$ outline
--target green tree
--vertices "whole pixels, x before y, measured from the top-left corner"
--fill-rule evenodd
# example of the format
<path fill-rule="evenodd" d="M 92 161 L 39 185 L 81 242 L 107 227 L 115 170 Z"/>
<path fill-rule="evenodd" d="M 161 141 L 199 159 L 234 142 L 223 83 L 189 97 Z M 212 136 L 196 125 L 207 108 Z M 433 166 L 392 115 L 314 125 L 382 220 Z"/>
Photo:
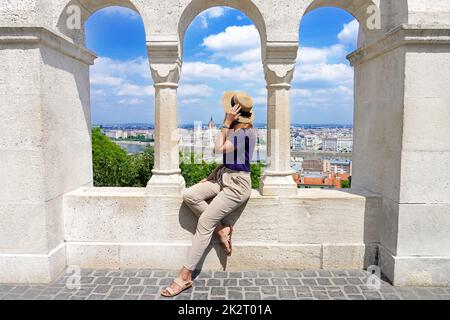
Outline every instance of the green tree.
<path fill-rule="evenodd" d="M 204 162 L 200 164 L 191 163 L 187 164 L 182 162 L 180 165 L 181 173 L 184 178 L 186 182 L 186 187 L 190 187 L 198 183 L 202 180 L 208 177 L 218 165 L 217 163 L 208 164 Z M 264 167 L 262 164 L 251 164 L 251 174 L 252 188 L 257 189 L 259 188 L 261 174 Z"/>
<path fill-rule="evenodd" d="M 154 146 L 148 146 L 143 153 L 137 155 L 133 155 L 132 158 L 135 158 L 138 163 L 136 170 L 136 186 L 145 187 L 150 179 L 152 175 L 151 171 L 154 167 Z"/>
<path fill-rule="evenodd" d="M 251 167 L 251 174 L 252 188 L 257 189 L 259 189 L 260 183 L 260 177 L 261 177 L 264 166 L 263 164 L 259 163 L 255 164 L 252 164 Z"/>
<path fill-rule="evenodd" d="M 127 153 L 121 148 L 104 135 L 102 133 L 100 128 L 95 128 L 92 132 L 92 145 L 93 161 L 94 185 L 100 187 L 108 186 L 115 187 L 127 185 L 126 177 L 127 165 Z"/>
<path fill-rule="evenodd" d="M 210 164 L 203 162 L 199 164 L 191 162 L 192 163 L 187 163 L 181 162 L 180 164 L 181 174 L 184 178 L 186 182 L 186 187 L 190 187 L 198 183 L 202 180 L 208 177 L 214 170 L 218 165 L 217 163 L 212 163 Z M 194 160 L 194 155 L 191 155 L 191 160 Z"/>
<path fill-rule="evenodd" d="M 142 154 L 128 155 L 123 149 L 102 133 L 100 128 L 94 128 L 92 134 L 93 165 L 94 177 L 94 185 L 98 187 L 145 187 L 151 176 L 151 171 L 154 165 L 154 147 L 148 146 Z"/>
<path fill-rule="evenodd" d="M 127 165 L 126 178 L 125 177 L 127 187 L 146 187 L 147 184 L 151 177 L 151 170 L 153 169 L 154 161 L 154 148 L 150 146 L 145 149 L 143 153 L 128 155 L 127 161 Z"/>
<path fill-rule="evenodd" d="M 345 180 L 341 181 L 341 186 L 343 189 L 347 189 L 351 188 L 351 184 L 350 180 Z"/>

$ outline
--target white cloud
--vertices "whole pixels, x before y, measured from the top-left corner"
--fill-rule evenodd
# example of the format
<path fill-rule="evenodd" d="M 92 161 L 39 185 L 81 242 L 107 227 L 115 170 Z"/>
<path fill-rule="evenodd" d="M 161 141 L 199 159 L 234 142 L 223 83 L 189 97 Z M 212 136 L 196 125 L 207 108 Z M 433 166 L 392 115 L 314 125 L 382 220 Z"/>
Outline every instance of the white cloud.
<path fill-rule="evenodd" d="M 253 62 L 230 68 L 222 66 L 223 65 L 201 62 L 188 62 L 183 65 L 182 79 L 188 81 L 208 81 L 212 80 L 219 81 L 245 81 L 260 82 L 264 81 L 264 77 L 261 63 Z"/>
<path fill-rule="evenodd" d="M 265 80 L 263 71 L 263 67 L 260 61 L 256 61 L 258 62 L 252 62 L 246 63 L 240 66 L 241 67 L 234 68 L 232 69 L 234 75 L 233 79 L 237 80 L 257 82 L 257 83 L 264 82 L 265 84 Z"/>
<path fill-rule="evenodd" d="M 253 98 L 255 106 L 256 105 L 266 105 L 267 103 L 267 95 L 263 95 L 265 96 L 256 96 Z"/>
<path fill-rule="evenodd" d="M 344 83 L 351 83 L 354 77 L 354 73 L 353 68 L 345 64 L 329 64 L 321 63 L 319 64 L 302 64 L 298 65 L 295 74 L 295 80 L 302 82 L 312 81 L 321 82 L 333 82 L 337 85 Z"/>
<path fill-rule="evenodd" d="M 182 79 L 188 81 L 204 81 L 217 80 L 221 82 L 237 82 L 241 81 L 246 82 L 238 86 L 253 86 L 264 82 L 263 66 L 261 60 L 261 50 L 259 34 L 254 25 L 248 25 L 244 26 L 230 26 L 223 32 L 217 34 L 213 34 L 205 38 L 202 45 L 204 47 L 210 61 L 218 58 L 222 58 L 232 63 L 231 66 L 226 66 L 222 63 L 206 62 L 208 58 L 202 58 L 203 62 L 190 62 L 184 63 L 183 68 Z"/>
<path fill-rule="evenodd" d="M 328 88 L 321 88 L 313 90 L 309 90 L 315 95 L 324 97 L 328 96 L 332 96 L 334 97 L 338 96 L 345 99 L 352 98 L 353 94 L 353 90 L 350 88 L 346 86 L 340 85 L 340 86 Z"/>
<path fill-rule="evenodd" d="M 335 85 L 352 83 L 354 74 L 353 68 L 347 64 L 343 63 L 335 63 L 329 62 L 335 60 L 339 61 L 345 59 L 346 51 L 344 44 L 336 44 L 329 47 L 318 48 L 312 47 L 301 47 L 299 50 L 296 67 L 294 81 L 307 82 L 311 81 L 320 82 L 335 83 Z"/>
<path fill-rule="evenodd" d="M 353 98 L 353 89 L 352 85 L 346 86 L 340 85 L 336 87 L 319 88 L 297 89 L 292 89 L 292 97 L 294 102 L 294 106 L 305 107 L 309 107 L 311 108 L 325 106 L 334 106 L 336 105 L 341 106 L 343 105 L 352 106 Z"/>
<path fill-rule="evenodd" d="M 356 43 L 359 24 L 352 22 L 344 26 L 343 30 L 338 35 L 339 43 L 328 47 L 317 48 L 315 47 L 301 47 L 299 51 L 294 79 L 294 87 L 292 90 L 293 108 L 305 108 L 313 110 L 320 109 L 327 113 L 334 108 L 340 108 L 335 111 L 347 113 L 353 108 L 353 86 L 354 72 L 352 67 L 346 62 L 345 57 L 348 50 L 348 45 Z"/>
<path fill-rule="evenodd" d="M 183 80 L 200 80 L 220 78 L 224 77 L 228 77 L 231 73 L 231 69 L 222 66 L 218 64 L 213 64 L 202 62 L 187 62 L 183 64 L 182 72 L 181 76 Z"/>
<path fill-rule="evenodd" d="M 340 86 L 333 88 L 323 89 L 319 89 L 318 92 L 320 93 L 329 94 L 342 95 L 340 96 L 352 97 L 353 95 L 353 89 L 343 85 L 340 85 Z"/>
<path fill-rule="evenodd" d="M 337 44 L 329 47 L 320 48 L 310 47 L 300 47 L 298 53 L 297 62 L 303 64 L 327 63 L 330 58 L 345 58 L 345 47 L 341 44 Z"/>
<path fill-rule="evenodd" d="M 218 51 L 224 52 L 235 51 L 242 52 L 248 49 L 252 49 L 260 47 L 260 37 L 258 31 L 254 25 L 249 25 L 245 26 L 233 26 L 227 27 L 225 31 L 221 33 L 217 34 L 211 35 L 205 38 L 203 42 L 203 46 L 208 50 L 217 52 Z"/>
<path fill-rule="evenodd" d="M 124 83 L 124 79 L 112 76 L 105 75 L 103 74 L 98 74 L 94 73 L 91 75 L 91 79 L 90 81 L 91 85 L 106 86 L 114 86 L 112 87 L 118 86 Z"/>
<path fill-rule="evenodd" d="M 106 96 L 106 93 L 104 89 L 93 89 L 95 90 L 91 90 L 91 96 L 96 96 L 98 97 L 102 96 Z"/>
<path fill-rule="evenodd" d="M 223 7 L 213 7 L 204 11 L 204 14 L 210 18 L 218 18 L 224 15 L 225 13 L 225 8 Z"/>
<path fill-rule="evenodd" d="M 155 95 L 155 91 L 153 86 L 144 86 L 133 84 L 128 83 L 121 86 L 116 93 L 118 97 L 119 96 L 146 97 L 154 96 Z"/>
<path fill-rule="evenodd" d="M 347 24 L 344 24 L 343 29 L 338 35 L 338 38 L 341 43 L 346 44 L 352 45 L 356 47 L 359 29 L 359 24 L 357 20 L 354 20 Z"/>
<path fill-rule="evenodd" d="M 248 62 L 261 61 L 261 49 L 258 45 L 258 47 L 253 49 L 249 49 L 243 52 L 233 55 L 232 55 L 228 58 L 232 61 L 241 62 Z"/>
<path fill-rule="evenodd" d="M 347 51 L 346 45 L 356 45 L 359 26 L 358 21 L 354 20 L 349 23 L 344 25 L 342 30 L 338 35 L 339 43 L 328 47 L 319 48 L 311 47 L 301 47 L 299 50 L 295 75 L 295 80 L 303 83 L 311 81 L 318 82 L 322 82 L 331 83 L 338 87 L 342 85 L 347 85 L 353 83 L 354 73 L 353 68 L 344 62 Z M 336 63 L 331 61 L 344 61 L 341 63 Z"/>
<path fill-rule="evenodd" d="M 295 76 L 294 80 L 304 84 L 312 81 L 322 83 L 327 86 L 331 84 L 342 89 L 344 85 L 349 85 L 353 83 L 354 73 L 353 68 L 346 63 L 334 63 L 330 61 L 344 61 L 347 50 L 346 45 L 356 41 L 358 30 L 358 24 L 355 20 L 350 23 L 345 25 L 343 29 L 338 35 L 339 43 L 329 47 L 321 48 L 314 48 L 308 47 L 300 48 L 299 53 Z M 323 100 L 317 97 L 322 95 L 331 96 L 335 96 L 339 92 L 335 92 L 315 90 L 311 91 L 297 92 L 297 97 L 314 96 L 314 101 L 318 103 Z M 349 98 L 353 99 L 351 93 Z"/>
<path fill-rule="evenodd" d="M 191 99 L 181 99 L 180 102 L 181 105 L 186 105 L 199 104 L 203 101 L 201 99 L 197 98 L 193 98 Z"/>
<path fill-rule="evenodd" d="M 209 19 L 216 19 L 223 16 L 225 13 L 227 9 L 223 7 L 213 7 L 206 10 L 199 14 L 198 19 L 199 17 L 202 28 L 208 28 L 209 24 Z"/>
<path fill-rule="evenodd" d="M 106 57 L 101 57 L 97 59 L 96 63 L 91 69 L 91 84 L 92 88 L 91 93 L 92 97 L 97 101 L 107 101 L 111 103 L 134 105 L 141 105 L 145 98 L 151 98 L 155 93 L 150 74 L 148 59 L 142 57 L 124 61 L 111 59 Z"/>
<path fill-rule="evenodd" d="M 130 99 L 123 99 L 118 101 L 119 104 L 124 105 L 140 105 L 144 103 L 145 101 L 140 99 L 134 98 Z"/>
<path fill-rule="evenodd" d="M 209 97 L 213 94 L 214 90 L 210 87 L 206 85 L 198 85 L 186 84 L 182 84 L 179 89 L 178 93 L 180 97 Z"/>
<path fill-rule="evenodd" d="M 308 89 L 292 89 L 291 91 L 292 97 L 308 97 L 312 96 L 313 92 L 312 90 Z"/>
<path fill-rule="evenodd" d="M 147 58 L 141 57 L 134 59 L 122 61 L 123 60 L 115 60 L 105 57 L 99 57 L 96 61 L 95 65 L 91 69 L 91 73 L 94 75 L 99 75 L 99 74 L 125 78 L 131 76 L 138 76 L 149 81 L 151 78 L 149 63 Z"/>
<path fill-rule="evenodd" d="M 267 94 L 267 88 L 262 88 L 256 91 L 258 95 L 262 96 L 266 96 Z"/>

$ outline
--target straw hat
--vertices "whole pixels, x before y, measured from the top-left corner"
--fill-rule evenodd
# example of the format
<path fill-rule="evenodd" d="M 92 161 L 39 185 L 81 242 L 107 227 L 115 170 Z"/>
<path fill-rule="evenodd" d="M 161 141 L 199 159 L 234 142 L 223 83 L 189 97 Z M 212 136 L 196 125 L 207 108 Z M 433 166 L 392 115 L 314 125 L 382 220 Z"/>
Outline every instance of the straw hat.
<path fill-rule="evenodd" d="M 254 103 L 252 98 L 244 92 L 225 92 L 222 101 L 223 107 L 226 113 L 229 113 L 231 108 L 238 103 L 241 107 L 241 112 L 240 110 L 241 115 L 238 121 L 240 123 L 253 123 L 254 119 L 253 107 Z"/>

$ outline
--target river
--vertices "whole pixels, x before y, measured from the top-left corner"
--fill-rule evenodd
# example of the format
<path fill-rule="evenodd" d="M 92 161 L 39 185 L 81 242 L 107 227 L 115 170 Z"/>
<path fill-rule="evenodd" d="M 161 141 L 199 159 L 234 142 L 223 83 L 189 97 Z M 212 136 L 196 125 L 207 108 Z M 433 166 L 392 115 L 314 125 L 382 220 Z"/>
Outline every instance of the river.
<path fill-rule="evenodd" d="M 153 143 L 142 142 L 122 141 L 115 141 L 116 145 L 117 144 L 128 153 L 131 154 L 136 154 L 144 152 L 144 151 L 149 145 L 153 145 Z"/>

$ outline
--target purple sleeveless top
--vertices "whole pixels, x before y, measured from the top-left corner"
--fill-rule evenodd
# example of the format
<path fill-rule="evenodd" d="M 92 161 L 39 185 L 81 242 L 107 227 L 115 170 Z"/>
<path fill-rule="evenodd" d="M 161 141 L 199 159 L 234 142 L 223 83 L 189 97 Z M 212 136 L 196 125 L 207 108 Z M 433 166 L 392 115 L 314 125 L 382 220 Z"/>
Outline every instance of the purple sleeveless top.
<path fill-rule="evenodd" d="M 255 148 L 257 138 L 256 129 L 253 128 L 249 129 L 241 129 L 229 135 L 228 139 L 233 143 L 235 148 L 234 152 L 223 153 L 223 163 L 225 167 L 231 170 L 237 171 L 250 172 L 251 170 L 250 164 L 253 157 L 253 153 Z"/>

